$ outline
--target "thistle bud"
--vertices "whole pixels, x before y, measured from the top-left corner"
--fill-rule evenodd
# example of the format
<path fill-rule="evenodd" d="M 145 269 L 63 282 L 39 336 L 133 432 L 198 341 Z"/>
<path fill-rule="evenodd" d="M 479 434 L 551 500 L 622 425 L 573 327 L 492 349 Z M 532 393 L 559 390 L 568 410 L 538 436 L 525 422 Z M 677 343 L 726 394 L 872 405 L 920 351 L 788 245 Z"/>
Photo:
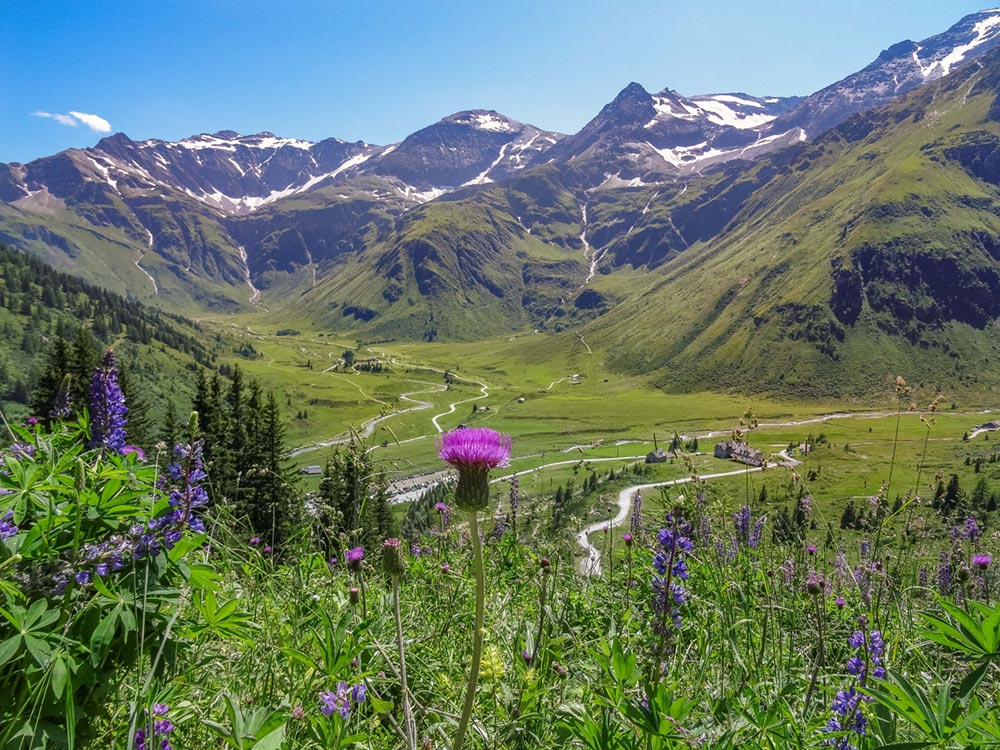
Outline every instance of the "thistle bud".
<path fill-rule="evenodd" d="M 349 601 L 352 606 L 357 606 L 360 601 L 360 589 L 356 587 L 351 587 L 349 590 Z"/>
<path fill-rule="evenodd" d="M 404 574 L 406 562 L 401 541 L 396 538 L 390 538 L 383 541 L 382 557 L 383 567 L 387 575 L 391 578 L 398 579 Z"/>

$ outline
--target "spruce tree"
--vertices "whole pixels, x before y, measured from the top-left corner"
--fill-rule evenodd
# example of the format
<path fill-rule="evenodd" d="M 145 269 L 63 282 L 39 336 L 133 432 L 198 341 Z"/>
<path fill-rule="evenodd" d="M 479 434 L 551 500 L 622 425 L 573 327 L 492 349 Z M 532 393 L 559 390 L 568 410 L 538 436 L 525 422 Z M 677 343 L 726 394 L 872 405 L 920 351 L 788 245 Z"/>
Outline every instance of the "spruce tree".
<path fill-rule="evenodd" d="M 31 402 L 31 412 L 48 427 L 51 423 L 50 413 L 53 409 L 65 376 L 70 372 L 70 350 L 69 345 L 65 338 L 57 335 L 47 355 L 45 369 L 34 390 Z"/>
<path fill-rule="evenodd" d="M 89 403 L 89 386 L 92 375 L 100 360 L 101 355 L 93 336 L 88 328 L 84 326 L 80 326 L 77 331 L 70 356 L 70 372 L 73 378 L 71 386 L 71 403 L 74 413 L 80 413 Z"/>
<path fill-rule="evenodd" d="M 129 444 L 139 446 L 148 451 L 152 445 L 152 422 L 149 412 L 148 404 L 132 378 L 129 369 L 125 364 L 121 362 L 118 366 L 118 383 L 124 397 L 128 410 L 126 432 Z"/>

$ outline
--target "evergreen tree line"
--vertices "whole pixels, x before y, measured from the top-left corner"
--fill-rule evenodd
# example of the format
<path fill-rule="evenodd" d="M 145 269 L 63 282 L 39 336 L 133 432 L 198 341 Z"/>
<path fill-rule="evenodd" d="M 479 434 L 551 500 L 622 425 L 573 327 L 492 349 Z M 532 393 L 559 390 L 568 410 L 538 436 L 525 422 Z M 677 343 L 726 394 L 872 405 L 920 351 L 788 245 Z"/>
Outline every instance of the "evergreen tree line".
<path fill-rule="evenodd" d="M 337 447 L 327 461 L 317 494 L 311 506 L 312 536 L 328 556 L 333 556 L 343 549 L 359 545 L 370 547 L 379 546 L 384 539 L 398 535 L 399 530 L 389 502 L 389 476 L 373 461 L 371 452 L 365 442 L 355 435 L 348 444 Z"/>
<path fill-rule="evenodd" d="M 194 325 L 182 318 L 165 313 L 52 268 L 34 257 L 0 244 L 0 398 L 23 405 L 33 403 L 32 385 L 39 379 L 43 371 L 41 356 L 56 339 L 74 340 L 78 326 L 86 325 L 97 342 L 102 346 L 116 345 L 123 340 L 146 345 L 157 345 L 184 353 L 206 367 L 211 363 L 211 355 L 198 339 L 184 331 L 182 327 Z"/>
<path fill-rule="evenodd" d="M 52 422 L 51 414 L 57 403 L 69 395 L 69 417 L 78 418 L 90 402 L 89 383 L 105 349 L 86 326 L 79 326 L 70 341 L 61 334 L 57 334 L 46 356 L 44 369 L 32 389 L 30 405 L 33 414 L 48 427 Z M 150 450 L 154 441 L 154 431 L 148 405 L 125 363 L 117 362 L 118 382 L 129 410 L 127 417 L 127 433 L 130 444 Z"/>
<path fill-rule="evenodd" d="M 198 435 L 187 436 L 187 419 L 179 417 L 171 403 L 168 407 L 160 434 L 160 441 L 169 447 L 196 437 L 203 439 L 206 468 L 213 503 L 225 503 L 249 536 L 260 538 L 262 545 L 277 548 L 287 542 L 301 521 L 301 510 L 295 486 L 295 477 L 285 466 L 285 429 L 278 401 L 273 391 L 264 392 L 257 380 L 245 377 L 239 366 L 234 366 L 228 382 L 217 372 L 208 377 L 203 369 L 197 372 L 192 408 L 198 415 Z"/>

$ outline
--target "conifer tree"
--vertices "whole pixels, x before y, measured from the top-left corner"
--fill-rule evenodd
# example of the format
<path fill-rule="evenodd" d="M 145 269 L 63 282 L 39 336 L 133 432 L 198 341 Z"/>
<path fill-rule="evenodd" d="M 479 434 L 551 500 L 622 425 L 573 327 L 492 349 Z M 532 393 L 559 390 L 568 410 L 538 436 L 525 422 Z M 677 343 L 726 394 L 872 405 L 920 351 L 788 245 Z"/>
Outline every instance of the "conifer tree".
<path fill-rule="evenodd" d="M 147 450 L 152 447 L 152 422 L 150 417 L 148 404 L 132 378 L 128 367 L 123 363 L 118 363 L 118 384 L 121 390 L 128 408 L 128 442 Z"/>
<path fill-rule="evenodd" d="M 71 402 L 74 413 L 80 413 L 89 401 L 89 383 L 94 370 L 99 363 L 101 355 L 93 336 L 88 328 L 84 326 L 80 326 L 77 331 L 70 356 L 70 372 L 72 376 L 71 393 Z"/>
<path fill-rule="evenodd" d="M 65 338 L 60 335 L 56 337 L 48 353 L 44 371 L 34 390 L 31 402 L 32 413 L 48 427 L 51 423 L 50 413 L 53 409 L 65 376 L 70 370 L 70 347 Z"/>

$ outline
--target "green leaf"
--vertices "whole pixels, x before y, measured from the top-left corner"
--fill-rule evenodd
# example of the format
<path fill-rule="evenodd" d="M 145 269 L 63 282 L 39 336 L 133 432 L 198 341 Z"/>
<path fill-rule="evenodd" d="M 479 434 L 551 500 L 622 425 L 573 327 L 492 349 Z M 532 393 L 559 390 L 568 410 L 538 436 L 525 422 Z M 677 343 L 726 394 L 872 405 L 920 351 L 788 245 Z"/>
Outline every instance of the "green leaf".
<path fill-rule="evenodd" d="M 0 643 L 0 667 L 11 660 L 18 652 L 22 642 L 22 635 L 16 634 Z"/>
<path fill-rule="evenodd" d="M 90 648 L 92 652 L 92 659 L 96 667 L 100 665 L 107 650 L 110 646 L 114 636 L 116 627 L 116 623 L 123 605 L 119 604 L 109 612 L 105 616 L 94 630 L 90 639 Z"/>
<path fill-rule="evenodd" d="M 254 750 L 278 750 L 285 739 L 285 725 L 283 721 L 282 724 L 258 740 L 254 746 Z"/>
<path fill-rule="evenodd" d="M 61 656 L 57 656 L 51 660 L 51 679 L 50 683 L 55 699 L 61 698 L 67 683 L 67 678 L 68 674 L 66 664 Z"/>
<path fill-rule="evenodd" d="M 25 646 L 28 652 L 41 667 L 47 667 L 51 655 L 51 647 L 44 640 L 32 635 L 24 635 L 23 637 Z"/>

